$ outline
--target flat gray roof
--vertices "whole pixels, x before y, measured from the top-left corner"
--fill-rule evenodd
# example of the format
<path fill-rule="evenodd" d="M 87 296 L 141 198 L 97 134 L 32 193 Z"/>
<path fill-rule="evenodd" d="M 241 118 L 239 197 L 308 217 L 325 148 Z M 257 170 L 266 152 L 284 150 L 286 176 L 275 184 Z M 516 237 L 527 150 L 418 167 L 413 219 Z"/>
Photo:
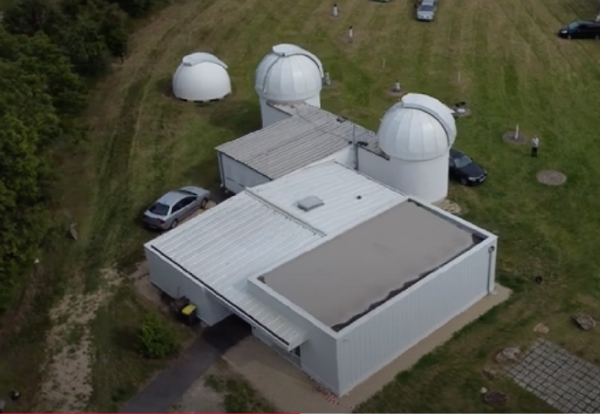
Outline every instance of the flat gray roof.
<path fill-rule="evenodd" d="M 273 104 L 272 106 L 289 115 L 289 118 L 224 144 L 215 149 L 220 152 L 248 166 L 271 179 L 275 179 L 330 156 L 347 147 L 352 143 L 353 137 L 357 141 L 363 141 L 369 145 L 376 142 L 376 134 L 369 130 L 322 109 L 304 104 L 299 104 L 291 106 Z"/>
<path fill-rule="evenodd" d="M 460 255 L 480 241 L 468 230 L 445 218 L 434 213 L 412 201 L 406 201 L 369 220 L 316 248 L 260 277 L 267 286 L 297 305 L 326 325 L 336 330 L 340 330 L 438 268 Z"/>

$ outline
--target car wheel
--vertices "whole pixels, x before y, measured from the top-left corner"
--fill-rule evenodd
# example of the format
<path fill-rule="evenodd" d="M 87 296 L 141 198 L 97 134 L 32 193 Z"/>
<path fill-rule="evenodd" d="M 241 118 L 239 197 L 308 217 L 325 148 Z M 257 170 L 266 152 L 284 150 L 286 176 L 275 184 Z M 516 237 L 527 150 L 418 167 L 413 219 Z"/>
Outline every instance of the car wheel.
<path fill-rule="evenodd" d="M 170 229 L 173 229 L 177 227 L 179 223 L 178 220 L 175 219 L 171 224 Z"/>
<path fill-rule="evenodd" d="M 468 185 L 468 182 L 466 178 L 461 178 L 460 183 L 461 185 L 466 186 Z"/>
<path fill-rule="evenodd" d="M 208 199 L 207 198 L 203 198 L 200 204 L 200 208 L 203 209 L 205 208 L 208 202 Z"/>
<path fill-rule="evenodd" d="M 600 35 L 598 34 L 595 35 L 595 40 L 600 40 Z"/>

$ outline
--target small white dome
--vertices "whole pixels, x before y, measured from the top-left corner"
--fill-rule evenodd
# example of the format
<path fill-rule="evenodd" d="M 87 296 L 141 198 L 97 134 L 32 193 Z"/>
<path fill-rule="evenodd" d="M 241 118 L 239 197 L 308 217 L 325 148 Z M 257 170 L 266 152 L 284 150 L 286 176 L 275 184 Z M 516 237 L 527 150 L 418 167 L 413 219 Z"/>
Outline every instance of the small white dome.
<path fill-rule="evenodd" d="M 450 109 L 440 101 L 427 95 L 411 93 L 405 96 L 387 111 L 382 120 L 377 134 L 380 149 L 384 151 L 390 157 L 408 161 L 422 161 L 432 159 L 446 154 L 454 142 L 457 134 L 455 120 Z"/>
<path fill-rule="evenodd" d="M 198 52 L 185 56 L 173 76 L 172 83 L 173 94 L 178 98 L 183 100 L 204 102 L 208 101 L 221 99 L 231 93 L 231 82 L 227 70 L 227 65 L 212 54 L 202 52 Z"/>
<path fill-rule="evenodd" d="M 303 101 L 319 95 L 322 89 L 322 84 L 324 75 L 322 63 L 315 55 L 295 45 L 287 44 L 280 44 L 272 48 L 271 52 L 262 59 L 255 73 L 255 88 L 259 96 L 267 100 L 282 103 Z"/>

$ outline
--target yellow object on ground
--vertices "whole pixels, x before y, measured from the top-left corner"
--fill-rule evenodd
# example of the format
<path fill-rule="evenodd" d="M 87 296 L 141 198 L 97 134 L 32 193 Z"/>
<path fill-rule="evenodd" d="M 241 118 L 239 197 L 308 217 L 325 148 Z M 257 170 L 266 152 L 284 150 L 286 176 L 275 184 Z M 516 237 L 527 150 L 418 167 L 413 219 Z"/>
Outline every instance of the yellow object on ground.
<path fill-rule="evenodd" d="M 186 316 L 190 316 L 196 310 L 196 306 L 195 306 L 191 304 L 186 306 L 181 310 L 181 313 Z"/>

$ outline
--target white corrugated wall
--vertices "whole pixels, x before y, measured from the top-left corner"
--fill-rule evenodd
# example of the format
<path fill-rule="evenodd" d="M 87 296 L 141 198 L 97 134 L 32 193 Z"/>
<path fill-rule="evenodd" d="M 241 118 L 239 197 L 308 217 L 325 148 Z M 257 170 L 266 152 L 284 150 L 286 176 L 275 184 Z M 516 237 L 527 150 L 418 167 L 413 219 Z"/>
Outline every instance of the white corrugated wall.
<path fill-rule="evenodd" d="M 221 178 L 221 182 L 226 189 L 232 193 L 236 194 L 242 191 L 247 187 L 252 187 L 272 181 L 269 178 L 261 174 L 242 163 L 222 153 L 218 153 L 218 160 Z"/>
<path fill-rule="evenodd" d="M 281 110 L 276 108 L 269 104 L 267 100 L 263 98 L 259 98 L 260 107 L 262 120 L 262 128 L 265 128 L 278 122 L 289 118 L 291 114 L 288 114 Z M 320 106 L 320 100 L 318 106 Z"/>
<path fill-rule="evenodd" d="M 248 286 L 250 293 L 271 308 L 277 311 L 284 317 L 299 327 L 307 332 L 307 340 L 300 345 L 301 356 L 300 359 L 300 366 L 309 376 L 333 392 L 339 388 L 338 380 L 339 378 L 338 374 L 339 370 L 337 354 L 337 341 L 328 331 L 326 332 L 318 326 L 309 318 L 297 312 L 297 310 L 292 308 L 291 303 L 282 297 L 277 297 L 272 293 L 267 293 L 266 289 L 258 287 L 258 283 L 252 281 Z"/>
<path fill-rule="evenodd" d="M 422 284 L 414 286 L 366 317 L 355 326 L 349 327 L 347 332 L 342 331 L 338 343 L 339 395 L 344 395 L 413 346 L 488 294 L 489 271 L 495 267 L 490 267 L 490 262 L 496 256 L 488 251 L 490 246 L 496 246 L 496 238 L 489 238 L 482 242 L 441 273 L 425 278 Z"/>
<path fill-rule="evenodd" d="M 365 149 L 359 149 L 358 156 L 358 168 L 360 172 L 371 177 L 376 180 L 401 192 L 431 203 L 437 202 L 444 199 L 448 192 L 448 155 L 425 161 L 405 161 L 392 158 L 388 160 Z"/>
<path fill-rule="evenodd" d="M 151 248 L 145 247 L 145 251 L 148 262 L 151 282 L 161 290 L 174 299 L 183 296 L 187 297 L 197 308 L 198 317 L 206 324 L 211 326 L 221 321 L 231 314 L 230 310 L 209 292 L 205 290 L 202 286 L 192 280 L 179 269 Z"/>

